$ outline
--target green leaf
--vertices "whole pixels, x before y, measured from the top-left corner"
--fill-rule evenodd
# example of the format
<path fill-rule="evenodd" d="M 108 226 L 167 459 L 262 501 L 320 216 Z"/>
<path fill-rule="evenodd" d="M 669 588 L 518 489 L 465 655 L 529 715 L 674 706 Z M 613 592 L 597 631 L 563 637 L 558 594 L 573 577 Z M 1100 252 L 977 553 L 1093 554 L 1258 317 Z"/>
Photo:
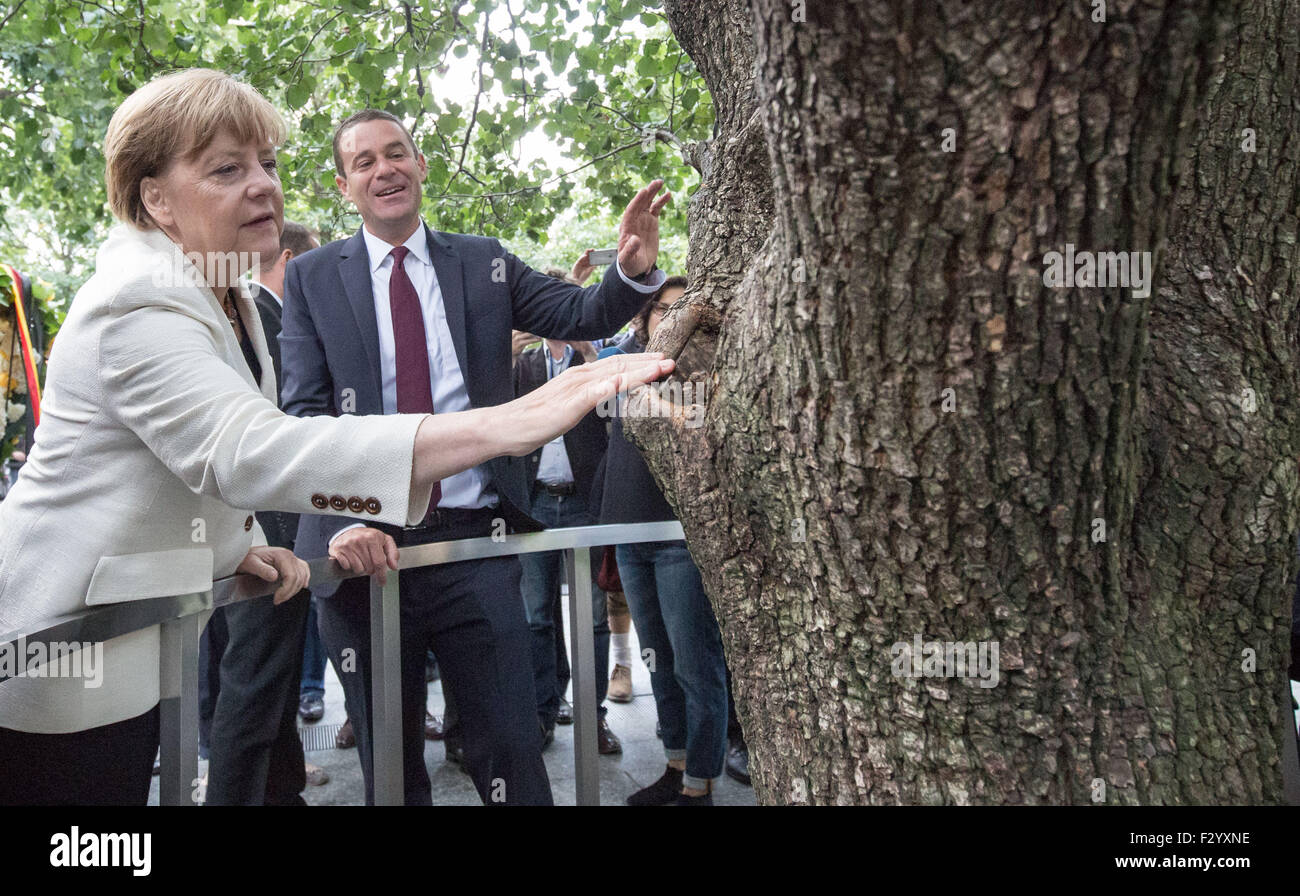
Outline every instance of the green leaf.
<path fill-rule="evenodd" d="M 368 65 L 366 66 L 359 66 L 360 71 L 357 76 L 362 88 L 371 93 L 376 93 L 382 88 L 384 81 L 384 74 L 383 70 L 375 66 Z"/>
<path fill-rule="evenodd" d="M 571 55 L 573 51 L 573 46 L 571 42 L 562 40 L 558 40 L 552 42 L 547 49 L 549 59 L 554 70 L 559 71 L 563 69 Z"/>
<path fill-rule="evenodd" d="M 285 93 L 285 101 L 291 110 L 297 110 L 307 103 L 311 96 L 312 91 L 309 83 L 300 80 L 300 81 L 290 86 Z"/>
<path fill-rule="evenodd" d="M 143 36 L 145 45 L 149 50 L 159 54 L 165 54 L 170 50 L 173 43 L 172 38 L 164 24 L 157 21 L 151 21 L 145 27 Z"/>

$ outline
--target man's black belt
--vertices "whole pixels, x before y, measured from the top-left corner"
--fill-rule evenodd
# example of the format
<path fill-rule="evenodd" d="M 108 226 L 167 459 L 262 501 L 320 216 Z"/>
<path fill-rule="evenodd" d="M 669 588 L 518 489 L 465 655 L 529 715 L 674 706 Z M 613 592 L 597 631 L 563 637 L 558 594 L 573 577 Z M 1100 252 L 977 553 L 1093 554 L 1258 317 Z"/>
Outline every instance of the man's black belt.
<path fill-rule="evenodd" d="M 538 481 L 536 484 L 537 489 L 549 495 L 558 497 L 574 495 L 577 491 L 573 482 L 555 485 L 548 484 Z"/>
<path fill-rule="evenodd" d="M 490 525 L 492 520 L 501 515 L 498 507 L 474 508 L 436 508 L 430 511 L 421 524 L 413 527 L 404 527 L 405 532 L 429 531 Z"/>
<path fill-rule="evenodd" d="M 427 515 L 419 526 L 399 527 L 378 523 L 377 528 L 393 536 L 399 548 L 435 542 L 488 536 L 493 532 L 494 521 L 501 517 L 500 507 L 475 509 L 455 508 L 436 508 Z"/>

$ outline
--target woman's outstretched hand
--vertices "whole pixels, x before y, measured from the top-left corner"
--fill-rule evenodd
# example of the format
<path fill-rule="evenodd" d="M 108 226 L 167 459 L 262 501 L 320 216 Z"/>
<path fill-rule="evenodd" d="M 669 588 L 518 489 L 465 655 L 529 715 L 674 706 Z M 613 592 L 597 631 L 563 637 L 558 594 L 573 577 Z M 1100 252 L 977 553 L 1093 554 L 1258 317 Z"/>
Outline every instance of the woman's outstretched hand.
<path fill-rule="evenodd" d="M 655 380 L 672 371 L 675 362 L 658 352 L 614 355 L 605 359 L 570 367 L 544 385 L 501 408 L 510 412 L 507 422 L 521 443 L 505 452 L 515 456 L 524 455 L 573 428 L 588 413 L 620 392 Z"/>
<path fill-rule="evenodd" d="M 572 367 L 532 392 L 506 404 L 462 412 L 428 415 L 417 430 L 411 481 L 412 496 L 428 495 L 433 483 L 502 455 L 522 456 L 573 428 L 586 414 L 621 391 L 656 380 L 674 369 L 674 362 L 658 353 L 622 354 Z M 426 508 L 411 506 L 416 518 L 423 516 Z"/>

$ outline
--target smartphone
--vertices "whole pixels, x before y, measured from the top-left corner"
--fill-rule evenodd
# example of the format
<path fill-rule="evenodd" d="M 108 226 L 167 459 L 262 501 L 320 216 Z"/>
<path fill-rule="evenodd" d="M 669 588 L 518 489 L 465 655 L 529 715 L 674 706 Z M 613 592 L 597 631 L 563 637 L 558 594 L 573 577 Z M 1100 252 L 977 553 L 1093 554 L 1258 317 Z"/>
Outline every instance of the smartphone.
<path fill-rule="evenodd" d="M 612 264 L 617 257 L 617 249 L 601 249 L 592 251 L 589 256 L 589 263 L 594 266 L 600 266 Z"/>

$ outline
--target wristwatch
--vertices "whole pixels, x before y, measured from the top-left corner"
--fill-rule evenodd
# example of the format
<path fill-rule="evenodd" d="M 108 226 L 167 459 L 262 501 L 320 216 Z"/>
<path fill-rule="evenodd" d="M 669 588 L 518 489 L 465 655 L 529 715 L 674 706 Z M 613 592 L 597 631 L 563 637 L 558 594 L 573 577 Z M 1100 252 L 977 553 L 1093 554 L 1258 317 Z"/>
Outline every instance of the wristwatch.
<path fill-rule="evenodd" d="M 652 266 L 641 274 L 631 278 L 633 280 L 639 283 L 643 283 L 658 270 L 657 263 L 652 263 Z"/>

